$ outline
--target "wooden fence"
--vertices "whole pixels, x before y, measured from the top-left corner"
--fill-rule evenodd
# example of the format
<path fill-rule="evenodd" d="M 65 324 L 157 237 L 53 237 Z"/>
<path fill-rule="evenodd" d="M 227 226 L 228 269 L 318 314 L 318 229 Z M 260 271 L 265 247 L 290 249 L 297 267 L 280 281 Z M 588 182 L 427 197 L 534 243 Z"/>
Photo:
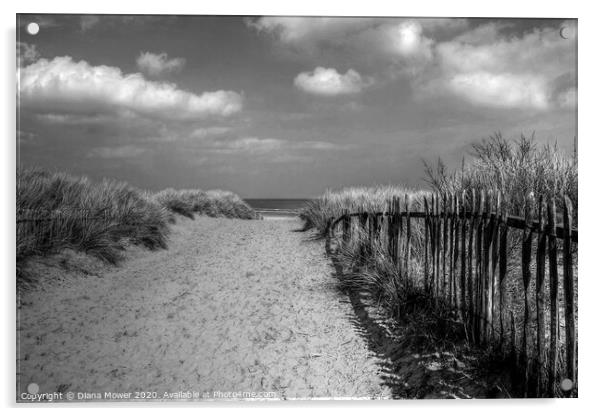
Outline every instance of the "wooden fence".
<path fill-rule="evenodd" d="M 390 200 L 385 211 L 348 213 L 329 221 L 328 237 L 331 241 L 340 225 L 340 238 L 343 245 L 350 244 L 361 235 L 364 240 L 360 248 L 360 256 L 369 257 L 377 244 L 384 248 L 397 268 L 404 287 L 411 284 L 422 288 L 436 304 L 451 308 L 466 328 L 469 341 L 481 347 L 497 349 L 512 367 L 513 385 L 526 397 L 553 397 L 576 394 L 577 360 L 575 269 L 573 261 L 579 234 L 573 227 L 572 203 L 567 196 L 562 199 L 562 205 L 558 211 L 555 199 L 534 201 L 532 195 L 527 198 L 523 217 L 509 216 L 500 193 L 464 192 L 457 194 L 435 194 L 413 202 L 421 208 L 415 211 L 410 196 L 396 197 Z"/>

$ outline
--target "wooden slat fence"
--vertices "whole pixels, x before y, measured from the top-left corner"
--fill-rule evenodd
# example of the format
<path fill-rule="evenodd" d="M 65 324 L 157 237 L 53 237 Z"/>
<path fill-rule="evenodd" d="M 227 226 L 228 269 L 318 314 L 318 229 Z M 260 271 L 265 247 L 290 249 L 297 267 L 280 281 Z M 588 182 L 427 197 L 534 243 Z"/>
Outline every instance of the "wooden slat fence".
<path fill-rule="evenodd" d="M 479 346 L 498 349 L 513 367 L 513 384 L 519 388 L 523 397 L 554 397 L 576 394 L 577 358 L 575 282 L 573 258 L 579 234 L 572 226 L 572 202 L 565 196 L 558 211 L 555 198 L 534 200 L 532 196 L 527 197 L 523 217 L 509 215 L 503 194 L 496 192 L 476 192 L 472 190 L 453 194 L 433 194 L 415 202 L 409 195 L 391 198 L 383 212 L 346 212 L 340 217 L 330 219 L 327 246 L 337 234 L 336 230 L 342 225 L 341 244 L 350 247 L 362 232 L 367 238 L 361 239 L 360 256 L 367 259 L 381 243 L 400 273 L 402 288 L 412 284 L 423 289 L 436 305 L 451 308 L 465 326 L 469 341 Z M 560 386 L 567 383 L 567 378 L 573 385 L 572 393 L 561 390 Z M 419 201 L 420 209 L 411 209 Z"/>

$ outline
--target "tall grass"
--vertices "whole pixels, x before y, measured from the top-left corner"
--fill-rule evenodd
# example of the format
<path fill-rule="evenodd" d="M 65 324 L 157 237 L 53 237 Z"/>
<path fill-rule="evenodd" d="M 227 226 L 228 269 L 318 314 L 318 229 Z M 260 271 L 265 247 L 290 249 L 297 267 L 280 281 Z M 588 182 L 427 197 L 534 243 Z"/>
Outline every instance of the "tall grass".
<path fill-rule="evenodd" d="M 94 184 L 86 177 L 76 177 L 61 173 L 52 173 L 36 169 L 26 169 L 17 171 L 17 263 L 32 255 L 42 255 L 68 248 L 86 252 L 114 264 L 121 258 L 121 251 L 126 243 L 139 244 L 151 249 L 166 247 L 168 230 L 167 222 L 168 214 L 165 208 L 145 197 L 143 193 L 122 182 L 107 180 Z"/>
<path fill-rule="evenodd" d="M 347 211 L 352 212 L 379 212 L 385 210 L 388 202 L 393 196 L 403 197 L 407 194 L 411 196 L 413 209 L 418 210 L 422 208 L 423 197 L 428 192 L 400 186 L 388 185 L 380 185 L 373 187 L 356 187 L 344 188 L 340 190 L 328 190 L 319 198 L 311 201 L 300 211 L 299 215 L 305 223 L 304 229 L 314 229 L 319 235 L 324 236 L 326 231 L 327 223 L 330 218 L 336 218 L 342 215 Z"/>
<path fill-rule="evenodd" d="M 501 190 L 507 208 L 511 215 L 524 216 L 525 200 L 532 192 L 537 201 L 541 195 L 545 200 L 553 196 L 557 198 L 556 205 L 561 208 L 564 194 L 570 198 L 574 207 L 574 227 L 577 223 L 577 200 L 578 169 L 576 155 L 565 155 L 555 146 L 544 146 L 525 136 L 513 141 L 504 138 L 498 133 L 472 146 L 470 162 L 457 171 L 450 171 L 441 161 L 435 166 L 425 165 L 426 179 L 431 191 L 407 189 L 402 186 L 385 186 L 348 188 L 337 191 L 328 191 L 320 198 L 309 204 L 300 214 L 306 225 L 305 229 L 314 229 L 319 236 L 325 236 L 329 219 L 339 217 L 346 212 L 371 212 L 386 211 L 387 201 L 396 196 L 404 197 L 407 192 L 411 197 L 413 210 L 422 210 L 423 196 L 430 192 L 451 193 L 473 189 L 477 191 Z M 399 319 L 418 303 L 431 304 L 420 300 L 429 296 L 420 289 L 424 286 L 424 225 L 422 221 L 413 221 L 409 269 L 407 273 L 394 263 L 388 252 L 386 231 L 375 241 L 371 240 L 355 220 L 351 226 L 354 239 L 348 244 L 341 244 L 341 227 L 337 228 L 334 241 L 337 245 L 333 258 L 338 270 L 338 277 L 343 286 L 370 295 L 393 317 Z M 520 246 L 522 235 L 521 230 L 511 229 L 508 234 L 508 267 L 506 279 L 507 308 L 517 317 L 517 326 L 522 326 L 524 292 L 521 271 L 521 255 Z M 449 312 L 445 310 L 429 310 L 429 314 L 440 317 L 436 321 L 444 321 Z M 531 279 L 529 291 L 534 294 L 535 279 Z M 577 288 L 577 273 L 573 277 Z M 577 256 L 573 255 L 575 269 Z M 535 304 L 530 304 L 531 310 L 535 310 Z M 533 348 L 534 342 L 529 342 L 529 348 Z M 401 254 L 406 246 L 402 243 Z M 533 262 L 531 273 L 535 274 Z M 535 301 L 531 296 L 530 303 Z"/>
<path fill-rule="evenodd" d="M 216 190 L 204 191 L 192 189 L 182 190 L 177 190 L 169 188 L 159 192 L 153 196 L 154 200 L 172 212 L 194 219 L 194 214 L 205 215 L 212 217 L 219 217 L 249 219 L 257 219 L 257 213 L 245 202 L 237 195 L 228 191 Z"/>
<path fill-rule="evenodd" d="M 16 200 L 17 218 L 16 254 L 18 278 L 22 278 L 23 264 L 32 256 L 53 254 L 65 249 L 84 252 L 113 264 L 117 263 L 123 256 L 123 251 L 128 244 L 140 245 L 150 249 L 166 248 L 170 222 L 175 222 L 174 212 L 193 218 L 193 212 L 203 215 L 250 219 L 257 217 L 254 211 L 235 194 L 220 190 L 204 192 L 197 190 L 176 191 L 169 189 L 155 194 L 139 190 L 123 182 L 105 180 L 95 183 L 84 177 L 77 177 L 62 173 L 53 173 L 39 169 L 18 169 L 17 174 L 17 196 Z"/>
<path fill-rule="evenodd" d="M 564 194 L 573 202 L 575 221 L 577 221 L 578 187 L 578 167 L 576 153 L 568 155 L 560 151 L 557 145 L 541 145 L 536 142 L 534 135 L 528 138 L 522 134 L 518 140 L 510 140 L 502 137 L 500 133 L 495 134 L 473 145 L 470 154 L 472 161 L 461 169 L 451 172 L 440 159 L 434 167 L 425 163 L 426 179 L 432 190 L 443 192 L 457 192 L 465 189 L 486 190 L 500 190 L 505 199 L 505 203 L 511 215 L 524 215 L 525 201 L 531 192 L 537 201 L 541 195 L 546 201 L 551 197 L 556 197 L 557 206 L 562 206 Z"/>

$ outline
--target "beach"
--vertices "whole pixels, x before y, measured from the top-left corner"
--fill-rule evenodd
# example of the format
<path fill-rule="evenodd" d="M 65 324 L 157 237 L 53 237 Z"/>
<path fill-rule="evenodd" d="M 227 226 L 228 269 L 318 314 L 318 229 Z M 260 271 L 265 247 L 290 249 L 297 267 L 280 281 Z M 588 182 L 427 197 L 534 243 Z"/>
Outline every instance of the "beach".
<path fill-rule="evenodd" d="M 254 392 L 265 398 L 387 398 L 391 394 L 380 378 L 381 359 L 369 349 L 353 321 L 354 311 L 349 299 L 337 289 L 331 265 L 325 255 L 323 242 L 311 240 L 309 233 L 294 232 L 303 225 L 296 217 L 278 221 L 252 221 L 198 217 L 195 221 L 180 217 L 171 234 L 168 250 L 148 251 L 136 248 L 129 249 L 127 259 L 119 266 L 108 266 L 75 254 L 42 259 L 29 266 L 45 279 L 37 288 L 23 294 L 18 310 L 18 349 L 17 371 L 18 393 L 25 392 L 31 383 L 39 385 L 39 392 L 87 393 L 80 400 L 99 400 L 95 393 L 116 393 L 155 392 L 158 399 L 196 400 L 181 392 L 200 392 L 200 399 L 228 399 L 238 392 Z"/>

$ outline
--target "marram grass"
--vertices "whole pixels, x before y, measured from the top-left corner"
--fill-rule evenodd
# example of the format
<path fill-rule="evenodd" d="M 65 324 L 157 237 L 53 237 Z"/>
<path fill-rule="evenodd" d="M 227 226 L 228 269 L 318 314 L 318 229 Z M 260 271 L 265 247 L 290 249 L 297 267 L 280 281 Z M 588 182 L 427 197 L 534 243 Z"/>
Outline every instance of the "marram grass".
<path fill-rule="evenodd" d="M 140 245 L 150 249 L 167 248 L 170 221 L 174 222 L 177 213 L 194 219 L 194 214 L 221 217 L 251 219 L 257 218 L 255 211 L 236 195 L 226 191 L 175 190 L 169 189 L 156 193 L 138 190 L 124 182 L 109 180 L 93 182 L 87 178 L 74 176 L 58 172 L 54 173 L 39 169 L 19 169 L 17 173 L 16 218 L 17 224 L 16 247 L 17 275 L 20 279 L 24 262 L 32 256 L 54 254 L 66 248 L 87 253 L 110 263 L 117 263 L 123 256 L 123 250 L 128 244 Z"/>

